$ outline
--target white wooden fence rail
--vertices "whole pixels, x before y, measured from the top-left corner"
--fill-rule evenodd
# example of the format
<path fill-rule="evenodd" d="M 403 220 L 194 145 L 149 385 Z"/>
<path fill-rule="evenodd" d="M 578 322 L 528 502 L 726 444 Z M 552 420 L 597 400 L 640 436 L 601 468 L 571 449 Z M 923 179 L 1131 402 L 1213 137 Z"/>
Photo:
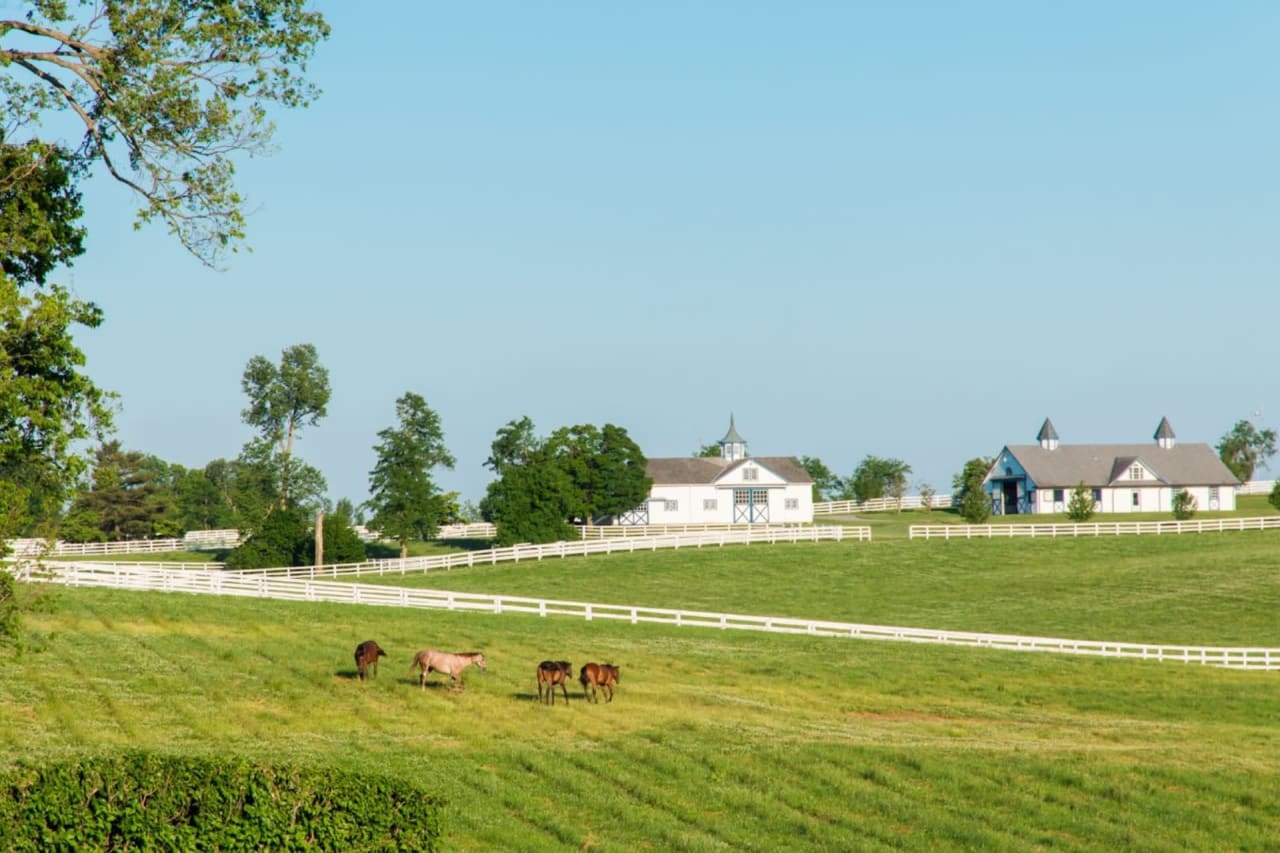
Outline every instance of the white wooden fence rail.
<path fill-rule="evenodd" d="M 923 496 L 905 496 L 900 500 L 892 498 L 878 498 L 863 502 L 853 500 L 814 502 L 814 516 L 846 514 L 865 512 L 895 511 L 899 509 L 921 509 L 924 505 Z M 952 504 L 952 494 L 934 494 L 930 499 L 930 509 L 948 509 Z"/>
<path fill-rule="evenodd" d="M 1280 649 L 1256 647 L 1205 647 L 1095 641 L 925 629 L 790 618 L 493 595 L 280 577 L 233 572 L 159 569 L 143 565 L 113 566 L 84 563 L 66 563 L 32 575 L 32 579 L 75 587 L 106 587 L 131 590 L 176 592 L 413 608 L 427 608 L 500 614 L 517 613 L 645 623 L 831 637 L 940 644 L 1019 651 L 1040 652 L 1200 664 L 1251 670 L 1280 670 Z"/>
<path fill-rule="evenodd" d="M 1098 536 L 1152 535 L 1280 529 L 1280 516 L 1249 518 L 1230 518 L 1178 521 L 1119 522 L 1066 524 L 1025 524 L 1017 523 L 998 525 L 911 525 L 908 530 L 909 538 L 971 539 L 976 538 L 1062 538 Z"/>
<path fill-rule="evenodd" d="M 793 528 L 751 528 L 660 536 L 583 541 L 564 541 L 540 545 L 528 544 L 502 548 L 427 556 L 367 561 L 359 563 L 263 569 L 243 572 L 247 574 L 281 577 L 307 578 L 397 574 L 531 560 L 666 549 L 716 547 L 733 544 L 769 544 L 826 541 L 843 541 L 846 537 L 868 542 L 871 538 L 871 528 L 824 525 Z"/>

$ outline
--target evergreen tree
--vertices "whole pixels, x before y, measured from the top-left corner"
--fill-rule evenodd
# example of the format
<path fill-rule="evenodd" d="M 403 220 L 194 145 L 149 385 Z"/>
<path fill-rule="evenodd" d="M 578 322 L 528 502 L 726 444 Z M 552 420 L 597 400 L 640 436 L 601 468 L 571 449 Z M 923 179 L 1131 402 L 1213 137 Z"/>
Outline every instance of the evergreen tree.
<path fill-rule="evenodd" d="M 1067 515 L 1070 520 L 1080 523 L 1088 521 L 1095 512 L 1095 504 L 1092 489 L 1088 487 L 1081 481 L 1073 490 L 1067 506 Z"/>
<path fill-rule="evenodd" d="M 419 394 L 408 392 L 396 401 L 397 425 L 378 432 L 379 442 L 374 448 L 378 459 L 369 476 L 371 497 L 366 505 L 371 513 L 370 524 L 381 536 L 399 542 L 402 557 L 407 555 L 409 539 L 427 540 L 435 537 L 448 510 L 446 502 L 430 473 L 437 467 L 453 469 L 456 460 L 446 449 L 440 418 Z"/>

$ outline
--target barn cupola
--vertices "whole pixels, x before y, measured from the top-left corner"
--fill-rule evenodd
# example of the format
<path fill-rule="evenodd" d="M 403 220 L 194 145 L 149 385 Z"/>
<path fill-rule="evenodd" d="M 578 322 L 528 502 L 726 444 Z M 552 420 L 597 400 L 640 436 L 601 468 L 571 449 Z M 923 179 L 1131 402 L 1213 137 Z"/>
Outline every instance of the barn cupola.
<path fill-rule="evenodd" d="M 1059 437 L 1049 418 L 1046 418 L 1037 436 L 1041 448 L 1047 450 L 1056 450 L 1059 444 Z"/>
<path fill-rule="evenodd" d="M 747 457 L 745 440 L 737 433 L 734 422 L 734 417 L 731 412 L 730 425 L 727 433 L 719 442 L 721 449 L 721 457 L 727 461 L 736 461 Z"/>
<path fill-rule="evenodd" d="M 1158 446 L 1163 449 L 1171 449 L 1175 446 L 1176 437 L 1174 432 L 1166 417 L 1162 417 L 1154 436 Z"/>

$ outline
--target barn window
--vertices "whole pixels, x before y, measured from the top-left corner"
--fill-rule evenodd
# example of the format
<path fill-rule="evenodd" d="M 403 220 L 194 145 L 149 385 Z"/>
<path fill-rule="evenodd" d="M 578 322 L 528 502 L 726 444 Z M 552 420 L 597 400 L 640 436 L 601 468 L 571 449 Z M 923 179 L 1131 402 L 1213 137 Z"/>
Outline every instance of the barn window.
<path fill-rule="evenodd" d="M 785 509 L 790 510 L 799 510 L 799 502 L 798 498 L 785 498 Z"/>
<path fill-rule="evenodd" d="M 715 511 L 718 507 L 718 499 L 703 499 L 703 507 L 704 511 Z"/>
<path fill-rule="evenodd" d="M 1134 490 L 1131 494 L 1131 505 L 1134 507 L 1140 507 L 1140 492 Z"/>
<path fill-rule="evenodd" d="M 674 512 L 679 511 L 678 500 L 664 500 L 664 510 L 668 512 Z"/>
<path fill-rule="evenodd" d="M 1063 489 L 1055 489 L 1053 493 L 1053 501 L 1056 503 L 1060 503 L 1064 501 L 1065 497 Z"/>
<path fill-rule="evenodd" d="M 1093 494 L 1093 499 L 1095 503 L 1101 503 L 1102 499 L 1102 490 L 1099 488 L 1095 488 L 1092 490 Z"/>
<path fill-rule="evenodd" d="M 751 467 L 743 468 L 743 481 L 754 481 L 758 480 L 758 469 Z"/>
<path fill-rule="evenodd" d="M 1140 480 L 1144 479 L 1144 474 L 1142 466 L 1138 465 L 1133 465 L 1129 471 L 1130 480 Z"/>

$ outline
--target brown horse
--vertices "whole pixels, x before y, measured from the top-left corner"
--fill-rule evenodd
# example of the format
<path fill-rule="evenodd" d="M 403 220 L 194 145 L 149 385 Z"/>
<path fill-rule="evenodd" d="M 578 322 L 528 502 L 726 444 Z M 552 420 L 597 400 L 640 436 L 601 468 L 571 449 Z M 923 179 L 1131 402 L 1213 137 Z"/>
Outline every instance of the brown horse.
<path fill-rule="evenodd" d="M 427 674 L 432 671 L 449 675 L 451 682 L 451 689 L 465 686 L 459 680 L 463 669 L 474 664 L 484 671 L 487 667 L 484 654 L 480 652 L 458 653 L 449 653 L 431 649 L 424 649 L 417 653 L 409 669 L 410 675 L 415 667 L 419 668 L 420 687 L 425 688 Z"/>
<path fill-rule="evenodd" d="M 598 704 L 599 699 L 596 691 L 597 687 L 605 694 L 608 702 L 612 702 L 614 685 L 620 683 L 620 667 L 608 663 L 600 664 L 592 662 L 583 666 L 580 671 L 579 678 L 584 690 L 584 697 L 587 697 L 587 688 L 591 689 L 590 698 Z"/>
<path fill-rule="evenodd" d="M 539 693 L 539 701 L 544 702 L 543 695 L 544 684 L 546 688 L 546 702 L 554 706 L 554 686 L 560 685 L 566 706 L 568 702 L 566 683 L 572 676 L 572 664 L 567 661 L 557 661 L 545 660 L 540 662 L 536 673 Z"/>
<path fill-rule="evenodd" d="M 355 650 L 354 657 L 359 680 L 365 680 L 367 672 L 372 668 L 372 673 L 376 678 L 378 665 L 378 658 L 387 654 L 372 640 L 366 640 L 358 645 Z"/>

